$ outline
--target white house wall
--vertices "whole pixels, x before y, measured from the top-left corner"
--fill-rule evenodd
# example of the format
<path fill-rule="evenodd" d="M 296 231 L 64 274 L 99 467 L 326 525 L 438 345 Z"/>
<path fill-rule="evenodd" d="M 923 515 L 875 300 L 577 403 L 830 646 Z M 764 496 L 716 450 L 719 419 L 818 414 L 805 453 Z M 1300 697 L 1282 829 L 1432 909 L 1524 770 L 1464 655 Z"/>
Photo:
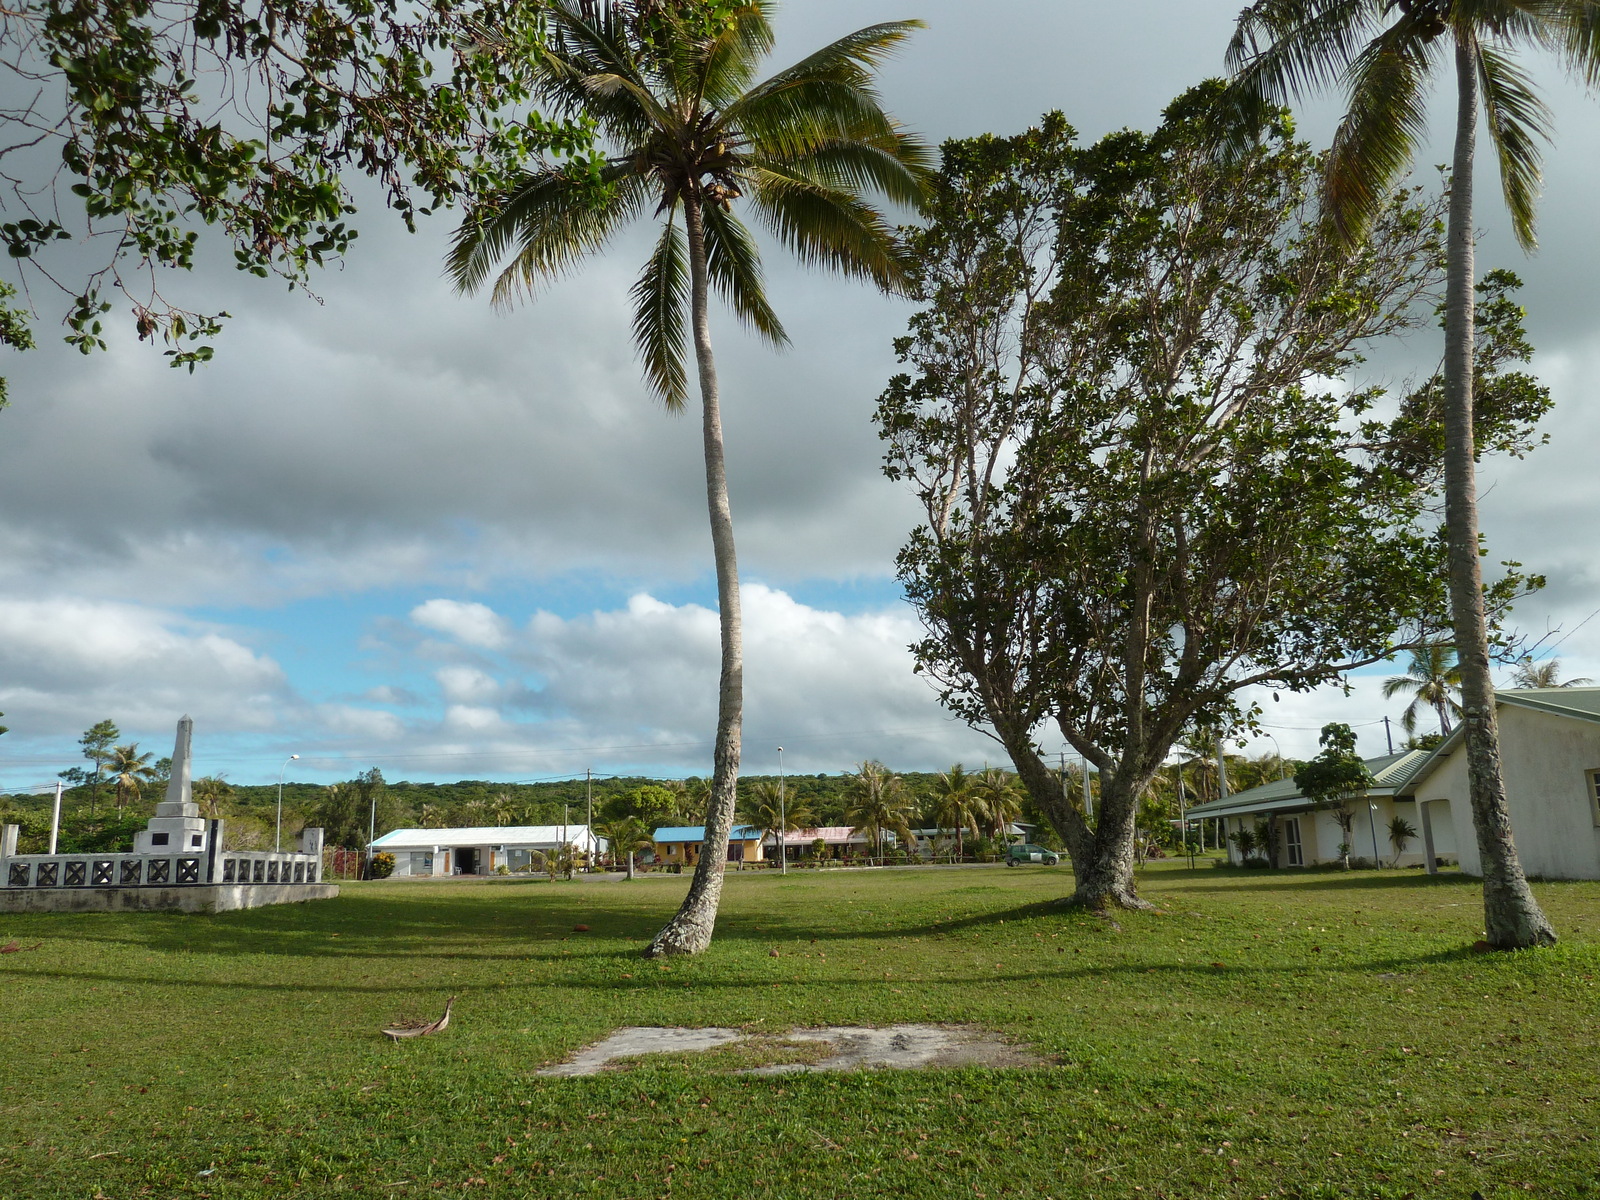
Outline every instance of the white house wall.
<path fill-rule="evenodd" d="M 1600 768 L 1600 724 L 1503 703 L 1499 708 L 1503 768 L 1515 844 L 1526 874 L 1552 879 L 1600 879 L 1600 830 L 1596 826 L 1586 773 Z M 1464 751 L 1458 746 L 1418 790 L 1418 796 L 1448 798 L 1466 833 L 1471 829 Z M 1470 874 L 1482 874 L 1474 836 L 1461 837 L 1462 869 Z"/>

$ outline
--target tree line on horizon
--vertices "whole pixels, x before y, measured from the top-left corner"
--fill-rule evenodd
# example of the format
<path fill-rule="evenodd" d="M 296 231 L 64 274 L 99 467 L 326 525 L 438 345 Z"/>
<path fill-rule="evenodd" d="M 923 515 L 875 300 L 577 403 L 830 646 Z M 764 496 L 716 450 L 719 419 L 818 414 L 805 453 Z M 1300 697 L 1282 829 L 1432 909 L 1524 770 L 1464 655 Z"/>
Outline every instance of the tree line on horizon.
<path fill-rule="evenodd" d="M 397 828 L 580 824 L 592 804 L 597 831 L 619 843 L 641 845 L 658 826 L 699 824 L 710 782 L 705 779 L 615 776 L 520 783 L 462 780 L 452 783 L 389 781 L 375 768 L 329 786 L 286 780 L 281 788 L 285 831 L 321 826 L 328 845 L 365 848 L 370 830 L 376 837 Z M 862 826 L 877 835 L 934 827 L 957 831 L 958 840 L 995 840 L 1005 825 L 1017 820 L 1033 828 L 1040 844 L 1059 849 L 1059 838 L 1011 772 L 988 766 L 971 772 L 958 762 L 943 772 L 897 772 L 871 760 L 851 771 L 743 777 L 736 819 L 767 832 L 822 826 Z M 89 766 L 65 768 L 60 849 L 63 854 L 126 850 L 164 794 L 171 762 L 139 753 L 137 744 L 117 744 L 122 734 L 109 718 L 92 726 L 78 742 Z M 229 848 L 260 849 L 272 845 L 279 794 L 278 784 L 233 785 L 221 775 L 194 777 L 191 793 L 203 816 L 225 818 Z M 1213 747 L 1192 752 L 1151 788 L 1144 816 L 1145 836 L 1167 841 L 1165 826 L 1183 807 L 1217 797 L 1220 783 Z M 44 852 L 53 798 L 47 793 L 0 794 L 0 821 L 21 825 L 23 853 Z M 1273 755 L 1226 755 L 1226 775 L 1234 792 L 1290 774 L 1299 764 Z M 1071 793 L 1082 803 L 1085 773 L 1079 763 L 1065 763 Z M 1088 798 L 1091 809 L 1100 797 L 1100 779 L 1089 771 Z"/>

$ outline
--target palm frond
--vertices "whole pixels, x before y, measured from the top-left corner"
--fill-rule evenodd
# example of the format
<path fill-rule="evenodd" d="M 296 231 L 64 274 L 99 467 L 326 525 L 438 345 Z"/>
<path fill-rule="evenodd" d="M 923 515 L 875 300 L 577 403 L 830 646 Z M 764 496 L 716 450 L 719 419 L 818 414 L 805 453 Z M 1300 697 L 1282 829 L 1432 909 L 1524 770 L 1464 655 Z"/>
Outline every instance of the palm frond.
<path fill-rule="evenodd" d="M 728 106 L 724 115 L 730 125 L 744 126 L 750 109 L 761 105 L 773 96 L 806 81 L 830 81 L 845 85 L 877 101 L 873 85 L 875 68 L 898 49 L 914 30 L 925 27 L 923 22 L 912 20 L 882 23 L 862 29 L 839 39 L 754 87 L 741 98 Z"/>
<path fill-rule="evenodd" d="M 568 0 L 557 0 L 549 9 L 552 32 L 549 45 L 535 62 L 534 94 L 558 116 L 591 116 L 605 133 L 624 141 L 636 140 L 642 127 L 670 127 L 675 119 L 652 92 L 638 62 L 628 48 L 619 20 L 606 14 L 592 22 Z"/>
<path fill-rule="evenodd" d="M 1569 71 L 1592 89 L 1600 86 L 1600 0 L 1565 0 L 1558 5 L 1560 11 L 1547 18 L 1550 44 Z"/>
<path fill-rule="evenodd" d="M 1241 12 L 1224 58 L 1234 82 L 1230 90 L 1245 101 L 1274 110 L 1336 83 L 1381 26 L 1384 6 L 1374 0 L 1261 0 Z"/>
<path fill-rule="evenodd" d="M 1341 237 L 1349 243 L 1358 242 L 1383 206 L 1391 186 L 1409 166 L 1416 146 L 1425 139 L 1427 122 L 1425 102 L 1428 74 L 1438 57 L 1437 43 L 1420 38 L 1417 18 L 1409 14 L 1375 38 L 1357 57 L 1347 72 L 1348 104 L 1328 154 L 1325 184 L 1326 209 Z"/>
<path fill-rule="evenodd" d="M 1534 92 L 1528 75 L 1500 49 L 1480 41 L 1476 48 L 1477 69 L 1490 136 L 1495 147 L 1500 169 L 1503 195 L 1520 245 L 1531 252 L 1535 245 L 1535 209 L 1541 183 L 1541 155 L 1538 142 L 1551 140 L 1551 112 Z"/>
<path fill-rule="evenodd" d="M 728 27 L 705 50 L 700 99 L 714 108 L 723 109 L 739 98 L 750 87 L 758 61 L 771 51 L 775 40 L 770 20 L 771 4 L 766 0 L 758 0 L 735 11 L 731 16 Z"/>
<path fill-rule="evenodd" d="M 715 205 L 707 205 L 701 209 L 707 253 L 707 264 L 710 280 L 741 321 L 779 347 L 788 345 L 788 336 L 765 294 L 763 271 L 758 249 L 747 228 L 732 214 Z"/>
<path fill-rule="evenodd" d="M 497 279 L 493 293 L 494 303 L 504 304 L 520 292 L 531 292 L 547 280 L 558 277 L 599 248 L 618 226 L 638 213 L 645 199 L 644 181 L 625 166 L 614 166 L 604 173 L 600 187 L 555 165 L 543 164 L 501 195 L 490 199 L 469 215 L 455 235 L 446 265 L 447 274 L 459 292 L 478 291 L 508 252 L 516 255 Z"/>
<path fill-rule="evenodd" d="M 878 97 L 851 84 L 829 79 L 801 79 L 738 107 L 729 122 L 750 145 L 766 153 L 781 155 L 801 153 L 833 140 L 858 140 L 871 143 L 888 143 L 902 134 L 899 126 L 885 113 Z"/>
<path fill-rule="evenodd" d="M 687 403 L 684 318 L 689 302 L 689 276 L 686 249 L 674 208 L 667 213 L 657 245 L 631 292 L 634 304 L 633 335 L 644 362 L 644 378 L 670 411 L 681 412 Z"/>
<path fill-rule="evenodd" d="M 753 202 L 755 210 L 779 240 L 807 265 L 826 267 L 854 277 L 870 279 L 885 291 L 896 292 L 905 285 L 907 264 L 900 238 L 882 215 L 860 199 L 843 190 L 828 187 L 780 165 L 768 163 L 750 171 L 756 190 Z"/>
<path fill-rule="evenodd" d="M 903 135 L 888 146 L 859 141 L 838 140 L 823 142 L 801 153 L 754 161 L 780 163 L 789 171 L 838 189 L 852 192 L 877 191 L 892 202 L 919 210 L 926 201 L 933 176 L 932 153 L 919 139 Z"/>

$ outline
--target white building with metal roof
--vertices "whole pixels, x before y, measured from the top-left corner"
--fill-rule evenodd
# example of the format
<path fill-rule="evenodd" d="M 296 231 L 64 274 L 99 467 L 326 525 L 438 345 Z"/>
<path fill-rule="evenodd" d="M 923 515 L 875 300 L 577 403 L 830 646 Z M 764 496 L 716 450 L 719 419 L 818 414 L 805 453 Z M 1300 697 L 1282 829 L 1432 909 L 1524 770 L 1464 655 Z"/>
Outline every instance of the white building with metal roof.
<path fill-rule="evenodd" d="M 435 829 L 407 828 L 392 831 L 372 841 L 372 851 L 394 853 L 396 861 L 394 877 L 403 877 L 496 874 L 502 866 L 512 873 L 532 867 L 534 851 L 549 854 L 568 844 L 579 854 L 604 854 L 607 842 L 583 824 L 562 825 L 439 828 Z"/>
<path fill-rule="evenodd" d="M 1231 862 L 1239 863 L 1242 857 L 1232 836 L 1242 828 L 1266 827 L 1269 865 L 1285 867 L 1314 866 L 1340 862 L 1345 835 L 1330 809 L 1319 808 L 1301 794 L 1292 780 L 1287 778 L 1187 809 L 1187 819 L 1221 819 L 1230 840 L 1226 843 Z M 1365 795 L 1346 802 L 1355 819 L 1348 838 L 1351 859 L 1392 862 L 1396 858 L 1387 833 L 1392 818 L 1400 814 L 1415 828 L 1418 818 L 1404 791 L 1431 757 L 1427 750 L 1412 750 L 1365 760 L 1373 781 Z M 1441 814 L 1434 830 L 1434 858 L 1456 861 L 1455 833 L 1448 814 Z M 1426 853 L 1420 836 L 1398 858 L 1399 865 L 1424 865 Z"/>
<path fill-rule="evenodd" d="M 1514 839 L 1524 870 L 1530 877 L 1552 879 L 1600 879 L 1600 688 L 1505 689 L 1496 693 L 1503 775 Z M 1410 751 L 1367 761 L 1374 780 L 1366 796 L 1349 802 L 1356 818 L 1350 839 L 1352 857 L 1397 861 L 1386 831 L 1391 818 L 1399 814 L 1419 833 L 1397 860 L 1400 866 L 1424 866 L 1430 871 L 1457 861 L 1465 874 L 1481 875 L 1470 805 L 1462 728 L 1458 727 L 1433 751 Z M 1230 835 L 1244 827 L 1269 829 L 1272 865 L 1287 867 L 1336 863 L 1343 835 L 1328 809 L 1317 809 L 1286 779 L 1188 809 L 1189 819 L 1222 818 Z M 1237 845 L 1229 843 L 1230 860 L 1240 861 Z"/>

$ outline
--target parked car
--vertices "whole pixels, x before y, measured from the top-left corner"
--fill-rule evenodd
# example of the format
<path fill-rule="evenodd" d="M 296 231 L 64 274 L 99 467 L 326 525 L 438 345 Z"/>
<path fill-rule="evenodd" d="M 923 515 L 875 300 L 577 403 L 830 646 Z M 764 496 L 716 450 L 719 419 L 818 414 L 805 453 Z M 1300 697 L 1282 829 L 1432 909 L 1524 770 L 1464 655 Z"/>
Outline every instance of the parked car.
<path fill-rule="evenodd" d="M 1060 858 L 1056 852 L 1038 845 L 1025 843 L 1012 845 L 1007 849 L 1006 864 L 1010 866 L 1027 863 L 1037 863 L 1053 866 L 1059 864 Z"/>

